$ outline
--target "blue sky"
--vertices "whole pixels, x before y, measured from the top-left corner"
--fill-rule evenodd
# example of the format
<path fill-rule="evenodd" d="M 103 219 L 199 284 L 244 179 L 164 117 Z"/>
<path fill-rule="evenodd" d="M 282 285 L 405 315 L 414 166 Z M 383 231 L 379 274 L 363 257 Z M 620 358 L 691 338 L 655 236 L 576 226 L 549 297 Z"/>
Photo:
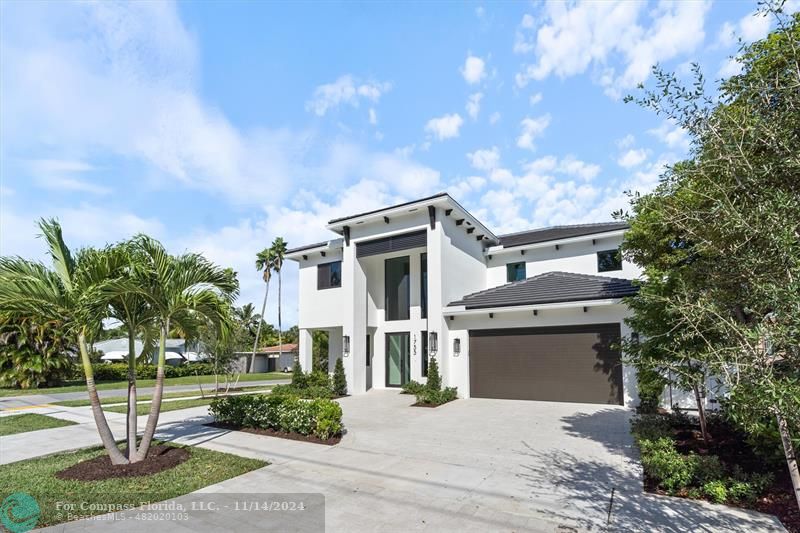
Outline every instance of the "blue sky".
<path fill-rule="evenodd" d="M 0 6 L 0 253 L 42 258 L 34 221 L 41 216 L 60 218 L 71 246 L 103 245 L 144 231 L 162 240 L 173 252 L 197 251 L 239 272 L 243 302 L 260 302 L 263 285 L 253 266 L 255 253 L 281 234 L 292 247 L 327 238 L 324 223 L 329 219 L 446 190 L 498 233 L 546 225 L 610 220 L 610 212 L 626 205 L 624 190 L 651 190 L 664 166 L 687 154 L 685 133 L 651 113 L 621 99 L 647 80 L 654 62 L 685 76 L 692 61 L 700 62 L 710 84 L 737 71 L 738 38 L 749 42 L 767 34 L 771 20 L 754 15 L 754 2 L 436 3 L 311 3 L 235 2 L 37 3 L 5 1 Z M 287 266 L 284 283 L 285 325 L 296 323 L 296 265 Z M 273 290 L 267 319 L 276 316 Z"/>

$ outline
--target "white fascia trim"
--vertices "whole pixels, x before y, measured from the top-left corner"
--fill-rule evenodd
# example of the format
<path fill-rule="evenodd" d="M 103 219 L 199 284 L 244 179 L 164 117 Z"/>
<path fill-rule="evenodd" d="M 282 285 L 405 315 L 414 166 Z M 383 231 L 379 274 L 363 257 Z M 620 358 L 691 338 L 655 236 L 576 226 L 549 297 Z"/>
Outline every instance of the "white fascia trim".
<path fill-rule="evenodd" d="M 343 248 L 343 239 L 336 239 L 327 242 L 326 244 L 311 248 L 304 249 L 285 255 L 286 260 L 287 259 L 298 261 L 305 255 L 310 255 L 315 253 L 332 251 Z"/>
<path fill-rule="evenodd" d="M 582 242 L 589 240 L 622 236 L 627 230 L 624 229 L 607 232 L 597 233 L 569 238 L 563 239 L 551 240 L 543 242 L 523 245 L 519 245 L 507 248 L 500 246 L 494 246 L 486 249 L 484 255 L 498 255 L 518 252 L 522 250 L 526 250 L 550 247 L 556 245 L 561 245 Z"/>
<path fill-rule="evenodd" d="M 466 309 L 465 306 L 446 307 L 442 309 L 443 316 L 466 316 L 493 313 L 529 312 L 535 310 L 544 310 L 608 306 L 621 304 L 622 300 L 618 298 L 594 300 L 531 305 L 509 306 L 488 308 L 472 309 Z"/>

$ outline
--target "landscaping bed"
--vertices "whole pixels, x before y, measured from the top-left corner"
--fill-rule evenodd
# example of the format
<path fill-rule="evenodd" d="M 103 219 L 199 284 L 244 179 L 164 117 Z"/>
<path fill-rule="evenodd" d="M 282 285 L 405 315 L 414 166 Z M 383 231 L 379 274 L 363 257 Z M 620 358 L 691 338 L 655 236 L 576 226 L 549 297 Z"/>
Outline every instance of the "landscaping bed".
<path fill-rule="evenodd" d="M 294 396 L 269 394 L 263 395 L 230 396 L 214 400 L 211 404 L 209 411 L 214 416 L 216 427 L 222 427 L 260 434 L 327 444 L 336 444 L 343 433 L 342 410 L 338 403 L 326 398 L 321 398 L 310 400 L 301 399 Z"/>
<path fill-rule="evenodd" d="M 338 444 L 341 441 L 342 435 L 333 436 L 327 439 L 322 439 L 313 434 L 307 435 L 303 435 L 291 432 L 285 432 L 269 428 L 261 428 L 245 427 L 233 424 L 217 422 L 213 422 L 205 425 L 211 427 L 236 431 L 240 431 L 253 434 L 281 438 L 291 440 L 309 442 L 317 444 L 332 445 Z"/>
<path fill-rule="evenodd" d="M 68 426 L 77 424 L 77 422 L 60 419 L 36 413 L 27 413 L 23 414 L 0 417 L 0 436 L 4 436 L 39 430 Z"/>
<path fill-rule="evenodd" d="M 189 459 L 190 453 L 187 448 L 164 445 L 157 445 L 150 448 L 146 459 L 137 463 L 116 465 L 112 464 L 108 455 L 102 455 L 83 461 L 56 473 L 55 477 L 62 480 L 95 481 L 116 478 L 147 476 L 171 469 Z"/>
<path fill-rule="evenodd" d="M 457 399 L 458 396 L 456 387 L 441 387 L 441 377 L 438 370 L 438 364 L 434 357 L 429 360 L 427 379 L 426 383 L 422 384 L 412 380 L 403 385 L 401 392 L 403 394 L 413 394 L 416 398 L 416 402 L 410 406 L 414 407 L 426 407 L 431 408 L 439 406 Z"/>
<path fill-rule="evenodd" d="M 268 465 L 263 461 L 195 447 L 183 449 L 190 455 L 187 459 L 167 470 L 143 476 L 117 477 L 94 481 L 79 481 L 59 478 L 57 474 L 77 465 L 107 455 L 101 446 L 86 449 L 30 459 L 0 466 L 0 494 L 23 492 L 30 494 L 37 502 L 41 509 L 41 517 L 36 527 L 45 527 L 77 518 L 57 509 L 56 502 L 71 502 L 80 506 L 85 502 L 86 506 L 74 512 L 83 515 L 105 514 L 102 509 L 92 506 L 126 505 L 136 507 L 142 502 L 157 502 L 182 495 Z M 153 442 L 154 447 L 162 444 Z"/>
<path fill-rule="evenodd" d="M 644 487 L 646 491 L 666 495 L 705 500 L 758 511 L 775 515 L 791 533 L 800 533 L 800 515 L 785 461 L 780 461 L 780 454 L 776 452 L 773 460 L 767 459 L 770 455 L 748 443 L 747 435 L 739 431 L 718 415 L 710 415 L 709 420 L 710 441 L 705 443 L 696 418 L 679 412 L 641 415 L 632 420 L 632 432 L 640 448 L 644 475 Z"/>

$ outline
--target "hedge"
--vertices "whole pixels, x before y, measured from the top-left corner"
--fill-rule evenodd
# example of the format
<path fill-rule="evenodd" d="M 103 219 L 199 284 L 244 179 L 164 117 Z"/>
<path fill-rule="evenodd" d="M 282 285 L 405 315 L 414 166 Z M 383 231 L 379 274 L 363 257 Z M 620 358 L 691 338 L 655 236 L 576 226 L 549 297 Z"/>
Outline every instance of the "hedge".
<path fill-rule="evenodd" d="M 95 381 L 112 381 L 127 380 L 128 365 L 125 363 L 101 363 L 92 365 Z M 165 377 L 169 378 L 200 375 L 214 375 L 214 365 L 210 363 L 188 363 L 180 366 L 165 365 Z M 136 368 L 136 377 L 139 379 L 155 379 L 156 375 L 157 366 L 150 364 L 139 364 Z M 80 365 L 76 365 L 73 371 L 75 379 L 80 379 L 84 377 L 83 367 Z"/>
<path fill-rule="evenodd" d="M 338 403 L 328 399 L 303 400 L 293 396 L 271 395 L 252 395 L 228 396 L 216 399 L 211 402 L 209 410 L 217 422 L 248 428 L 267 429 L 304 435 L 313 435 L 324 440 L 341 435 L 343 427 L 342 420 L 342 410 Z"/>

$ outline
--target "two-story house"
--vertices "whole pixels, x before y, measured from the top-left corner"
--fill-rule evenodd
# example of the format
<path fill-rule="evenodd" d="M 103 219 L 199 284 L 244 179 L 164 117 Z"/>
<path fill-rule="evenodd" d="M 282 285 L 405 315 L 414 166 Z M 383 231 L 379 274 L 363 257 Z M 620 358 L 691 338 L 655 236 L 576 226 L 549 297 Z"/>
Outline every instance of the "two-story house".
<path fill-rule="evenodd" d="M 553 227 L 497 236 L 445 192 L 403 204 L 331 220 L 326 227 L 339 236 L 333 240 L 292 249 L 286 257 L 299 263 L 299 353 L 302 367 L 310 368 L 313 330 L 328 330 L 330 369 L 338 356 L 343 358 L 350 394 L 361 394 L 372 388 L 400 387 L 410 380 L 425 382 L 429 357 L 437 357 L 444 385 L 458 387 L 459 396 L 634 405 L 637 400 L 635 371 L 622 363 L 617 341 L 630 333 L 623 319 L 630 313 L 620 299 L 636 292 L 631 280 L 640 273 L 635 266 L 622 260 L 618 252 L 627 224 L 617 222 Z"/>

